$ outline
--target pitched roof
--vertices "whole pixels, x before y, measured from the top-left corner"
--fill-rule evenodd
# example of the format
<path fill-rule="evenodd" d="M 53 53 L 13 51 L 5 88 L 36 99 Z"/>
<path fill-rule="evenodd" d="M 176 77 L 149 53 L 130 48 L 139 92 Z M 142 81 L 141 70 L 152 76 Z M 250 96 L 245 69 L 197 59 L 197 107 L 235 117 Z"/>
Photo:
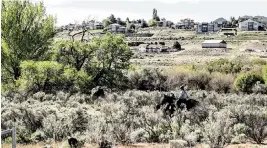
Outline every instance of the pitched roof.
<path fill-rule="evenodd" d="M 260 23 L 251 19 L 247 19 L 249 20 L 246 20 L 239 23 L 247 22 L 251 22 Z"/>
<path fill-rule="evenodd" d="M 219 18 L 215 20 L 214 21 L 214 22 L 218 22 L 227 21 L 227 20 L 221 17 L 222 18 Z"/>
<path fill-rule="evenodd" d="M 223 40 L 206 40 L 202 43 L 223 43 L 228 44 Z"/>

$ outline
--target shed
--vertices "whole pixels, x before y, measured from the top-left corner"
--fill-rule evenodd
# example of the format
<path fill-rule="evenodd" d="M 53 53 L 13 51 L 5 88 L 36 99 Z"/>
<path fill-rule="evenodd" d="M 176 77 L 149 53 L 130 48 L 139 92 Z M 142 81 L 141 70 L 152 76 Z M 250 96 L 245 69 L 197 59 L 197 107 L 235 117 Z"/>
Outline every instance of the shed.
<path fill-rule="evenodd" d="M 227 48 L 227 45 L 226 41 L 222 40 L 205 40 L 202 44 L 202 48 Z"/>

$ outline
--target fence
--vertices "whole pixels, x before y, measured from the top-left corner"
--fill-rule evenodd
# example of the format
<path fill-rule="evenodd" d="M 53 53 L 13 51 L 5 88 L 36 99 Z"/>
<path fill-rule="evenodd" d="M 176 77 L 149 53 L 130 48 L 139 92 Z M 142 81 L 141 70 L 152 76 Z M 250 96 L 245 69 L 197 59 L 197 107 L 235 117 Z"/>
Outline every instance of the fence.
<path fill-rule="evenodd" d="M 2 136 L 7 137 L 11 135 L 12 137 L 12 148 L 16 148 L 16 130 L 14 126 L 12 129 L 1 131 L 1 139 L 2 137 Z"/>

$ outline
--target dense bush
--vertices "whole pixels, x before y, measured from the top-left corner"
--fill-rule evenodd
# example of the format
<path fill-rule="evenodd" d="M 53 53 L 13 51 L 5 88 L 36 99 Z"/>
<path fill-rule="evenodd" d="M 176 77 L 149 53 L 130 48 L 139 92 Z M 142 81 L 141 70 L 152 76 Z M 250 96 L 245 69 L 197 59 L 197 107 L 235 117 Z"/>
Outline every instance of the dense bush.
<path fill-rule="evenodd" d="M 196 70 L 193 66 L 186 69 L 180 69 L 170 72 L 172 71 L 166 71 L 158 69 L 145 69 L 132 72 L 128 75 L 129 83 L 130 81 L 131 86 L 130 88 L 141 90 L 159 90 L 163 91 L 174 90 L 179 87 L 183 84 L 187 85 L 188 89 L 214 90 L 214 91 L 227 93 L 231 92 L 233 83 L 234 83 L 234 76 L 230 74 L 213 73 L 211 76 L 207 71 L 202 71 Z"/>
<path fill-rule="evenodd" d="M 140 71 L 136 71 L 129 74 L 129 79 L 131 88 L 135 88 L 139 90 L 154 90 L 167 91 L 168 88 L 165 86 L 165 82 L 167 79 L 167 75 L 166 77 L 160 69 L 144 69 Z"/>
<path fill-rule="evenodd" d="M 263 77 L 263 78 L 265 82 L 266 85 L 267 83 L 267 65 L 265 65 L 265 67 L 264 65 L 262 69 Z"/>
<path fill-rule="evenodd" d="M 212 75 L 214 76 L 213 77 L 209 84 L 211 88 L 211 90 L 213 90 L 217 92 L 226 93 L 231 92 L 232 88 L 232 84 L 234 83 L 234 76 L 230 74 L 224 75 L 226 74 L 216 73 Z"/>
<path fill-rule="evenodd" d="M 210 73 L 213 72 L 217 72 L 229 74 L 230 73 L 237 73 L 241 71 L 241 67 L 243 66 L 238 63 L 233 62 L 228 60 L 229 59 L 225 59 L 221 58 L 222 59 L 215 60 L 208 63 L 207 64 L 207 69 Z"/>
<path fill-rule="evenodd" d="M 234 85 L 235 89 L 236 89 L 243 92 L 250 93 L 252 92 L 252 89 L 257 82 L 259 81 L 260 83 L 264 83 L 264 81 L 261 75 L 253 73 L 249 73 L 245 74 L 240 74 L 236 79 L 234 83 Z"/>
<path fill-rule="evenodd" d="M 60 70 L 62 70 L 62 65 L 56 62 L 44 61 L 37 62 L 31 61 L 23 61 L 21 65 L 21 69 L 22 73 L 20 78 L 18 81 L 20 88 L 26 88 L 26 90 L 35 92 L 42 91 L 50 90 L 50 92 L 53 89 L 57 90 L 54 88 L 59 80 L 58 74 L 60 73 Z"/>
<path fill-rule="evenodd" d="M 250 138 L 256 142 L 256 143 L 261 144 L 267 136 L 267 122 L 266 111 L 266 107 L 261 108 L 257 106 L 251 105 L 240 105 L 233 107 L 232 110 L 231 110 L 233 114 L 232 116 L 236 119 L 236 122 L 240 124 L 244 124 L 244 126 L 241 133 L 240 131 L 239 134 L 244 133 Z"/>

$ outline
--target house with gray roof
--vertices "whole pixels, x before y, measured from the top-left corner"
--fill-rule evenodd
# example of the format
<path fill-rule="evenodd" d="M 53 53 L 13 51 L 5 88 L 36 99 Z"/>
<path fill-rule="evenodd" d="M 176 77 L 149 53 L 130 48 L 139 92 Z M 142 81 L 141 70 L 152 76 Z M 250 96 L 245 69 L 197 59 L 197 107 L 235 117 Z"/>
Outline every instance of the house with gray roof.
<path fill-rule="evenodd" d="M 241 22 L 239 22 L 239 30 L 244 31 L 257 31 L 262 24 L 251 19 L 246 20 Z"/>

